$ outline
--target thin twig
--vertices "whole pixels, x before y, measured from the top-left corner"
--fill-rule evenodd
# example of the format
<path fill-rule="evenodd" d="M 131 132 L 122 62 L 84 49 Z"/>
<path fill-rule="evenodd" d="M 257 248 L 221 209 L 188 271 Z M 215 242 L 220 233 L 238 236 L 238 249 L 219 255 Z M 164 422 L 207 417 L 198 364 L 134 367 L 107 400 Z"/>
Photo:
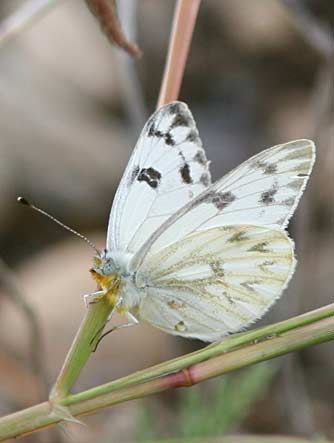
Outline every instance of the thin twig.
<path fill-rule="evenodd" d="M 192 37 L 200 4 L 200 0 L 178 0 L 175 12 L 168 53 L 164 74 L 159 96 L 157 107 L 158 108 L 178 98 L 186 63 Z"/>
<path fill-rule="evenodd" d="M 126 51 L 130 55 L 137 58 L 141 56 L 142 52 L 136 43 L 130 42 L 125 35 L 118 20 L 116 4 L 115 0 L 85 0 L 88 6 L 99 22 L 102 30 L 110 41 Z"/>
<path fill-rule="evenodd" d="M 37 316 L 34 310 L 27 301 L 25 296 L 22 293 L 19 287 L 16 276 L 3 260 L 4 259 L 0 258 L 0 281 L 5 289 L 5 293 L 15 305 L 24 315 L 29 326 L 30 336 L 30 353 L 31 357 L 30 362 L 32 368 L 38 380 L 40 380 L 42 389 L 41 396 L 44 398 L 48 391 L 49 385 L 43 355 L 43 346 L 42 333 Z"/>
<path fill-rule="evenodd" d="M 0 44 L 4 43 L 16 35 L 29 26 L 42 16 L 47 13 L 50 8 L 55 6 L 60 3 L 61 0 L 29 0 L 24 3 L 19 9 L 10 16 L 0 23 Z"/>

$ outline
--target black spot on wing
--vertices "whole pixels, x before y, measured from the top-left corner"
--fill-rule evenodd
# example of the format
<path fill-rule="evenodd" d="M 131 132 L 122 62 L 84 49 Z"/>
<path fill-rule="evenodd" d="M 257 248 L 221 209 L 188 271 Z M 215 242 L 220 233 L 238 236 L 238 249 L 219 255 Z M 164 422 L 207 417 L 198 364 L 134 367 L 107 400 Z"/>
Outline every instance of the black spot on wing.
<path fill-rule="evenodd" d="M 221 210 L 223 209 L 233 202 L 236 198 L 234 194 L 232 192 L 228 191 L 223 193 L 219 192 L 212 198 L 212 202 L 217 208 L 217 209 Z"/>
<path fill-rule="evenodd" d="M 277 164 L 271 163 L 267 163 L 265 168 L 264 169 L 264 173 L 269 175 L 272 174 L 273 174 L 277 172 Z"/>
<path fill-rule="evenodd" d="M 187 114 L 180 112 L 176 114 L 170 128 L 171 129 L 181 126 L 191 126 L 192 124 L 192 122 L 190 118 Z"/>
<path fill-rule="evenodd" d="M 195 143 L 198 142 L 199 138 L 198 131 L 195 129 L 194 129 L 190 131 L 186 138 L 186 142 L 187 141 Z"/>
<path fill-rule="evenodd" d="M 149 167 L 151 168 L 142 168 L 137 178 L 139 182 L 143 181 L 147 183 L 151 188 L 156 189 L 158 186 L 160 182 L 161 177 L 161 173 L 153 168 Z"/>
<path fill-rule="evenodd" d="M 191 184 L 193 182 L 192 178 L 190 174 L 190 169 L 188 164 L 186 163 L 180 168 L 180 172 L 181 176 L 183 182 L 187 184 Z"/>
<path fill-rule="evenodd" d="M 155 135 L 155 130 L 156 132 L 155 127 L 153 123 L 149 128 L 148 132 L 148 136 L 151 137 Z"/>
<path fill-rule="evenodd" d="M 221 210 L 230 205 L 236 198 L 236 196 L 231 192 L 230 191 L 226 192 L 220 192 L 210 191 L 203 195 L 203 196 L 200 201 L 202 201 L 206 203 L 211 203 L 215 205 L 217 209 Z"/>
<path fill-rule="evenodd" d="M 139 166 L 135 166 L 132 171 L 129 179 L 129 183 L 127 184 L 132 185 L 135 180 L 140 170 Z"/>
<path fill-rule="evenodd" d="M 200 177 L 200 179 L 199 180 L 202 185 L 207 186 L 210 184 L 210 178 L 208 173 L 203 173 Z"/>
<path fill-rule="evenodd" d="M 200 150 L 195 154 L 194 158 L 194 162 L 195 161 L 201 165 L 206 165 L 207 161 L 207 159 L 205 155 L 204 151 Z"/>
<path fill-rule="evenodd" d="M 156 136 L 154 137 L 163 138 L 164 136 L 164 134 L 159 130 L 157 130 L 154 123 L 152 123 L 149 128 L 148 132 L 148 136 L 151 137 Z"/>
<path fill-rule="evenodd" d="M 175 145 L 175 141 L 172 136 L 170 132 L 171 131 L 163 132 L 156 128 L 154 121 L 152 121 L 151 125 L 149 122 L 149 125 L 147 135 L 149 137 L 156 137 L 160 139 L 164 139 L 165 143 L 169 146 L 173 146 Z"/>
<path fill-rule="evenodd" d="M 297 177 L 308 177 L 308 174 L 303 173 L 299 173 L 298 175 L 297 173 Z"/>
<path fill-rule="evenodd" d="M 156 128 L 154 124 L 155 123 L 152 123 L 148 130 L 147 135 L 149 137 L 156 137 L 160 139 L 163 139 L 166 145 L 170 146 L 174 146 L 175 145 L 175 141 L 172 136 L 170 132 L 165 132 L 165 133 L 157 129 Z"/>
<path fill-rule="evenodd" d="M 274 197 L 278 191 L 277 186 L 277 184 L 274 184 L 271 189 L 268 190 L 263 192 L 260 197 L 260 203 L 262 203 L 266 205 L 268 205 L 272 203 L 274 203 L 275 200 Z"/>
<path fill-rule="evenodd" d="M 170 146 L 174 146 L 175 145 L 175 141 L 169 132 L 168 132 L 163 135 L 163 136 L 166 144 Z"/>
<path fill-rule="evenodd" d="M 263 170 L 264 174 L 269 175 L 276 173 L 278 168 L 277 164 L 273 163 L 265 162 L 258 161 L 256 164 L 257 167 Z"/>
<path fill-rule="evenodd" d="M 173 103 L 168 106 L 169 113 L 172 114 L 170 115 L 181 113 L 182 111 L 182 105 L 179 103 Z"/>

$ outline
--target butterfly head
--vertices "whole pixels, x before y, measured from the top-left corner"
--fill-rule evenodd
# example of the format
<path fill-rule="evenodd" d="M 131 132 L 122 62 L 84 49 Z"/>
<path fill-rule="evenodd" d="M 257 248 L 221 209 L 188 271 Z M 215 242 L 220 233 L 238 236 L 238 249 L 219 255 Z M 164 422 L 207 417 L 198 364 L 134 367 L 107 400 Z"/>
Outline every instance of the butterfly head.
<path fill-rule="evenodd" d="M 114 261 L 108 254 L 108 250 L 104 250 L 99 252 L 99 254 L 94 256 L 93 259 L 93 266 L 92 270 L 101 275 L 105 275 L 106 276 L 112 274 L 117 271 L 116 266 Z"/>
<path fill-rule="evenodd" d="M 93 259 L 93 266 L 90 270 L 92 276 L 94 280 L 98 283 L 101 288 L 107 292 L 113 290 L 117 287 L 119 287 L 120 281 L 120 277 L 119 272 L 117 272 L 116 266 L 114 262 L 111 257 L 108 257 L 106 249 L 97 255 Z"/>

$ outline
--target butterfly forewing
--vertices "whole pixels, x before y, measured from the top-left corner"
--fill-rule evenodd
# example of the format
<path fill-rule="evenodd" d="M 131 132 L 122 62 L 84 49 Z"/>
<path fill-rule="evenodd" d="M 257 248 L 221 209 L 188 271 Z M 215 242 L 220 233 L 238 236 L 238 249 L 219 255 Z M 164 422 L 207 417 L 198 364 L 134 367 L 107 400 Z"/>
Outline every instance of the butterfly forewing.
<path fill-rule="evenodd" d="M 122 179 L 115 197 L 108 228 L 107 249 L 128 252 L 137 251 L 156 229 L 174 213 L 206 188 L 211 182 L 208 164 L 192 115 L 185 103 L 174 102 L 163 107 L 150 118 L 144 128 Z"/>
<path fill-rule="evenodd" d="M 208 341 L 217 340 L 230 332 L 238 331 L 261 317 L 280 295 L 292 274 L 295 264 L 293 250 L 293 244 L 284 231 L 259 226 L 245 225 L 232 225 L 205 230 L 191 235 L 168 246 L 155 255 L 150 255 L 138 272 L 138 279 L 145 279 L 147 286 L 146 294 L 139 307 L 139 316 L 141 320 L 146 321 L 167 332 Z"/>
<path fill-rule="evenodd" d="M 315 155 L 313 142 L 306 140 L 299 140 L 273 147 L 258 154 L 245 162 L 214 184 L 182 208 L 165 222 L 154 234 L 138 253 L 136 258 L 139 263 L 146 254 L 156 252 L 175 241 L 189 234 L 213 227 L 223 226 L 227 224 L 256 224 L 276 228 L 285 228 L 297 205 L 309 177 L 314 161 Z"/>

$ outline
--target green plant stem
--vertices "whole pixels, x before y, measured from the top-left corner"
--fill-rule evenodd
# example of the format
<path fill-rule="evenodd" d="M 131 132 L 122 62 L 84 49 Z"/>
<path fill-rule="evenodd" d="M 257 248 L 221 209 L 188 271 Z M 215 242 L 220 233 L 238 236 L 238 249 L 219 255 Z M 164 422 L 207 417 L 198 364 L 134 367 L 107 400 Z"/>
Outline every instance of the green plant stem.
<path fill-rule="evenodd" d="M 113 306 L 104 298 L 96 303 L 90 304 L 82 323 L 74 339 L 55 384 L 50 393 L 50 400 L 56 402 L 68 395 L 69 392 L 79 375 L 81 371 L 95 347 L 97 341 L 100 336 L 110 314 Z"/>
<path fill-rule="evenodd" d="M 225 373 L 233 371 L 250 365 L 314 345 L 329 341 L 334 339 L 334 304 L 301 316 L 267 327 L 234 336 L 225 341 L 230 344 L 234 342 L 228 353 L 223 342 L 179 359 L 175 359 L 173 364 L 168 362 L 114 382 L 99 386 L 78 394 L 71 395 L 61 400 L 60 404 L 68 407 L 69 412 L 74 416 L 89 414 L 103 408 L 163 391 L 172 388 L 191 385 Z M 63 419 L 55 414 L 50 403 L 46 402 L 7 416 L 0 419 L 0 441 L 30 433 L 59 422 Z M 220 354 L 210 358 L 209 353 L 220 348 Z M 196 359 L 200 363 L 191 363 L 194 354 Z M 142 382 L 143 378 L 143 372 L 145 372 L 146 381 Z M 156 373 L 166 373 L 158 378 Z M 257 341 L 256 337 L 261 337 L 262 341 Z M 263 334 L 266 330 L 267 340 Z M 171 366 L 175 370 L 170 373 Z M 185 366 L 185 360 L 190 364 Z"/>
<path fill-rule="evenodd" d="M 269 359 L 316 344 L 334 339 L 334 316 L 310 325 L 290 331 L 280 336 L 255 344 L 250 345 L 194 365 L 188 366 L 186 371 L 182 368 L 176 372 L 133 385 L 110 391 L 110 385 L 104 385 L 104 393 L 101 392 L 100 387 L 88 390 L 85 397 L 90 399 L 83 400 L 81 394 L 77 394 L 65 399 L 63 404 L 69 406 L 74 415 L 80 415 L 112 405 L 151 394 L 161 392 L 167 389 L 191 385 L 207 379 Z"/>
<path fill-rule="evenodd" d="M 114 390 L 144 382 L 150 379 L 159 377 L 163 375 L 181 370 L 195 364 L 209 359 L 254 342 L 262 340 L 315 322 L 330 317 L 334 316 L 334 304 L 332 304 L 309 312 L 278 323 L 242 333 L 231 335 L 221 342 L 210 345 L 205 348 L 154 366 L 150 368 L 142 370 L 130 375 L 94 388 L 94 392 L 88 390 L 75 395 L 80 397 L 81 400 L 86 400 L 99 393 L 104 394 L 106 391 L 111 392 Z M 70 396 L 66 401 L 70 401 Z"/>

